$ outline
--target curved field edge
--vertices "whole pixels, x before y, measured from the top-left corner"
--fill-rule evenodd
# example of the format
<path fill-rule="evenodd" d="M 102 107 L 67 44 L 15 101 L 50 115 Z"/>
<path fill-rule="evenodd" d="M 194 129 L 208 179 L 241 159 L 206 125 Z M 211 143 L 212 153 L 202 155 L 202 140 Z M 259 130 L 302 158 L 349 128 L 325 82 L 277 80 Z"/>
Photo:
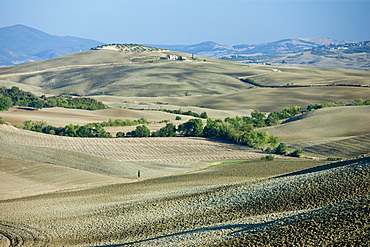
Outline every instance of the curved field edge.
<path fill-rule="evenodd" d="M 348 200 L 368 194 L 370 190 L 370 171 L 369 158 L 361 160 L 356 160 L 346 165 L 320 171 L 277 178 L 253 180 L 216 186 L 195 188 L 168 194 L 166 193 L 151 197 L 147 196 L 137 200 L 122 201 L 118 196 L 107 196 L 117 190 L 117 185 L 108 193 L 95 193 L 93 197 L 84 190 L 52 194 L 15 200 L 2 201 L 3 215 L 8 214 L 10 210 L 18 213 L 7 219 L 15 224 L 20 221 L 30 227 L 34 227 L 51 237 L 56 246 L 114 245 L 150 246 L 151 241 L 159 242 L 161 246 L 172 246 L 164 240 L 201 229 L 232 221 L 239 220 L 254 216 L 261 216 L 265 217 L 264 223 L 268 223 L 294 215 L 308 210 L 324 208 Z M 260 229 L 246 220 L 243 226 L 226 226 L 227 232 L 221 231 L 221 237 L 229 238 L 227 234 L 234 228 L 238 231 L 242 229 L 243 234 L 248 234 L 247 230 L 251 228 Z M 204 242 L 200 236 L 191 246 L 202 246 Z M 207 238 L 220 237 L 219 230 L 217 235 L 210 234 Z M 34 209 L 38 205 L 37 211 L 29 210 L 22 212 L 22 208 Z M 79 204 L 82 199 L 85 200 L 83 205 Z M 117 194 L 125 194 L 120 190 Z M 41 206 L 46 204 L 50 207 Z M 360 222 L 364 221 L 359 217 Z M 211 167 L 218 168 L 222 166 Z M 100 188 L 109 188 L 110 186 Z"/>
<path fill-rule="evenodd" d="M 35 148 L 48 148 L 80 152 L 112 160 L 135 164 L 138 163 L 144 167 L 157 166 L 167 167 L 175 169 L 179 168 L 184 170 L 220 161 L 231 160 L 237 160 L 258 159 L 267 154 L 260 151 L 252 149 L 247 147 L 213 139 L 199 138 L 176 137 L 168 138 L 79 138 L 55 136 L 25 131 L 19 132 L 0 128 L 0 140 L 7 145 L 19 145 Z M 151 175 L 156 177 L 156 174 Z"/>

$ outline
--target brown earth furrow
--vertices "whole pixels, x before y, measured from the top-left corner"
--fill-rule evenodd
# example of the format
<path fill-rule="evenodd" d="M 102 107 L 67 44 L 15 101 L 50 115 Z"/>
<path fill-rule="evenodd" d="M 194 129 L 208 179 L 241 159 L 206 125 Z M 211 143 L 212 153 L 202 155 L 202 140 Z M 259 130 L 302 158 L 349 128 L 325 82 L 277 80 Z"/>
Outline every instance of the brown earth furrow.
<path fill-rule="evenodd" d="M 243 159 L 258 158 L 265 154 L 249 148 L 245 146 L 236 145 L 225 142 L 219 142 L 203 138 L 189 138 L 185 137 L 171 138 L 121 138 L 117 139 L 113 138 L 106 139 L 90 138 L 76 138 L 55 136 L 25 131 L 19 132 L 8 130 L 0 129 L 1 134 L 0 138 L 5 143 L 10 143 L 40 147 L 54 148 L 81 152 L 91 154 L 102 157 L 122 161 L 130 161 L 162 163 L 165 164 L 178 163 L 183 164 L 187 162 L 191 162 L 191 166 L 195 165 L 198 161 L 213 161 Z"/>

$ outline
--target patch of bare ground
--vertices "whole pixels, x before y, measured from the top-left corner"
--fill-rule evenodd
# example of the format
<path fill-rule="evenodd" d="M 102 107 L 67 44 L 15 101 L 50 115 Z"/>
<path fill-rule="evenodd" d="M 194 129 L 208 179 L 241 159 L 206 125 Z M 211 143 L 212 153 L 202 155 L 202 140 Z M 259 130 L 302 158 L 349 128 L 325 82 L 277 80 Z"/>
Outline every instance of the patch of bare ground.
<path fill-rule="evenodd" d="M 332 157 L 338 157 L 347 158 L 370 154 L 370 133 L 365 135 L 355 136 L 353 137 L 341 138 L 338 140 L 329 140 L 321 142 L 319 141 L 297 143 L 291 146 L 291 148 L 296 149 L 303 149 L 307 156 Z"/>
<path fill-rule="evenodd" d="M 243 90 L 234 90 L 231 92 L 226 92 L 214 94 L 208 94 L 200 95 L 192 94 L 189 89 L 191 96 L 178 96 L 174 97 L 166 96 L 155 97 L 143 96 L 139 97 L 111 96 L 92 96 L 95 98 L 103 101 L 108 104 L 131 102 L 165 102 L 172 105 L 185 106 L 203 105 L 207 108 L 230 111 L 235 110 L 256 109 L 262 112 L 280 111 L 286 107 L 291 107 L 298 105 L 304 109 L 310 104 L 314 103 L 337 102 L 351 102 L 355 99 L 367 99 L 369 96 L 370 88 L 360 87 L 313 87 L 291 88 L 250 88 Z M 247 114 L 240 113 L 242 116 Z"/>
<path fill-rule="evenodd" d="M 64 150 L 77 151 L 115 160 L 146 163 L 161 165 L 177 165 L 187 167 L 195 167 L 200 164 L 209 163 L 226 160 L 238 160 L 259 158 L 266 154 L 244 146 L 210 139 L 200 138 L 174 137 L 176 138 L 75 138 L 56 136 L 26 131 L 17 132 L 4 129 L 0 129 L 1 133 L 0 139 L 4 143 L 31 146 L 36 147 L 55 148 Z"/>
<path fill-rule="evenodd" d="M 351 245 L 361 244 L 369 238 L 367 234 L 369 208 L 367 195 L 370 191 L 370 171 L 369 158 L 362 159 L 316 170 L 304 172 L 300 174 L 257 179 L 217 185 L 176 190 L 176 183 L 188 181 L 188 174 L 142 181 L 138 183 L 115 185 L 48 194 L 27 198 L 1 201 L 1 217 L 8 215 L 2 223 L 8 227 L 0 226 L 0 232 L 10 238 L 14 236 L 27 240 L 25 246 L 40 245 L 48 241 L 56 246 L 165 246 L 266 245 L 285 245 L 292 241 L 297 245 L 344 243 Z M 224 171 L 231 169 L 234 164 L 223 165 Z M 22 231 L 32 228 L 30 237 Z M 280 161 L 269 163 L 278 168 Z M 162 193 L 150 194 L 162 187 Z M 173 179 L 174 183 L 168 186 L 168 179 Z M 7 234 L 9 228 L 12 227 L 12 235 Z M 208 168 L 211 171 L 222 166 Z M 303 238 L 295 237 L 295 233 Z"/>
<path fill-rule="evenodd" d="M 55 165 L 48 163 L 43 163 L 12 159 L 0 158 L 0 185 L 1 189 L 0 194 L 0 200 L 16 198 L 57 191 L 82 187 L 86 187 L 131 181 L 131 179 L 118 178 L 96 173 L 86 171 L 79 169 L 75 169 L 68 167 Z"/>
<path fill-rule="evenodd" d="M 282 141 L 286 142 L 293 148 L 300 148 L 314 156 L 317 155 L 321 157 L 352 157 L 364 154 L 370 153 L 368 141 L 370 132 L 370 125 L 368 124 L 370 120 L 370 107 L 366 106 L 324 108 L 312 112 L 306 113 L 301 116 L 297 116 L 295 121 L 290 121 L 273 127 L 263 128 L 270 133 L 280 137 Z"/>

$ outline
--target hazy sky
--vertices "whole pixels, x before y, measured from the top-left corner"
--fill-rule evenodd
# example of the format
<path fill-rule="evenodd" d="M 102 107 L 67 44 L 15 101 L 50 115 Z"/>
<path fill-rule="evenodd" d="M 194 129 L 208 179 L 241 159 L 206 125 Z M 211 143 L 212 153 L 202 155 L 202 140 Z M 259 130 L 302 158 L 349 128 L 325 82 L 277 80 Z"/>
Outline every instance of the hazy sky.
<path fill-rule="evenodd" d="M 93 39 L 106 43 L 176 44 L 194 44 L 206 41 L 212 41 L 222 44 L 252 44 L 276 41 L 284 38 L 312 37 L 321 36 L 341 40 L 354 40 L 359 41 L 370 40 L 370 0 L 322 0 L 318 1 L 310 0 L 0 0 L 0 27 L 23 24 L 51 34 L 63 36 L 67 35 Z"/>

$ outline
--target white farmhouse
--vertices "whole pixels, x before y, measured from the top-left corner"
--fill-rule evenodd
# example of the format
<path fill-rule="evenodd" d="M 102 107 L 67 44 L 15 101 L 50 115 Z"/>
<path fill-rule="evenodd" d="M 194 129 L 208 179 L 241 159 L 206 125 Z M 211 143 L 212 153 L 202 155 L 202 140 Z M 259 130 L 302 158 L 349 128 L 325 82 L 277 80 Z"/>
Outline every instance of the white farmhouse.
<path fill-rule="evenodd" d="M 178 56 L 173 54 L 167 54 L 166 56 L 168 60 L 177 60 L 178 58 Z"/>

